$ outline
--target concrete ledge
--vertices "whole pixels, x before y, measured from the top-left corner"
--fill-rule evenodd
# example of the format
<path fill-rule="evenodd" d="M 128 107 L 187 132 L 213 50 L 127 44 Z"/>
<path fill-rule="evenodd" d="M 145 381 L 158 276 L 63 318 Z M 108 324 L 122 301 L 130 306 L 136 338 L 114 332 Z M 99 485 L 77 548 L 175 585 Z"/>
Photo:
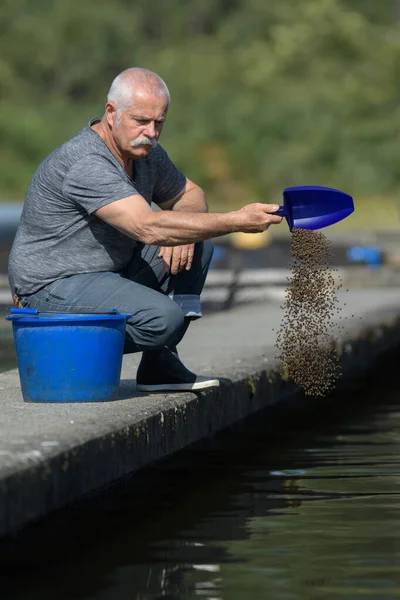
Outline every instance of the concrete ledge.
<path fill-rule="evenodd" d="M 188 366 L 202 373 L 213 373 L 221 378 L 221 387 L 196 394 L 147 395 L 136 393 L 134 376 L 138 356 L 125 357 L 119 399 L 112 403 L 90 404 L 25 404 L 20 394 L 18 374 L 15 370 L 0 374 L 0 536 L 15 532 L 30 521 L 37 519 L 172 453 L 219 431 L 272 404 L 289 400 L 297 404 L 305 401 L 304 397 L 293 384 L 283 382 L 277 374 L 274 356 L 274 328 L 279 327 L 282 312 L 278 306 L 253 305 L 205 318 L 201 324 L 196 323 L 185 341 L 182 354 Z M 348 315 L 356 311 L 357 319 L 349 323 L 348 331 L 339 340 L 338 347 L 342 357 L 344 376 L 340 385 L 345 385 L 347 379 L 366 370 L 385 352 L 400 346 L 400 310 L 397 306 L 400 292 L 396 290 L 351 292 L 346 297 Z"/>

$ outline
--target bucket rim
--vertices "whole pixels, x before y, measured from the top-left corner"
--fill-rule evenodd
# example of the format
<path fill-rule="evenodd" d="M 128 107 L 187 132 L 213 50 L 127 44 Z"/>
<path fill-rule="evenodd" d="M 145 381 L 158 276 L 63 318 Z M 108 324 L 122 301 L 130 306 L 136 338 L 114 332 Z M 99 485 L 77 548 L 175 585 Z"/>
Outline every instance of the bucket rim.
<path fill-rule="evenodd" d="M 16 322 L 20 321 L 26 323 L 26 322 L 55 323 L 53 322 L 77 321 L 81 322 L 88 321 L 115 321 L 126 320 L 133 316 L 132 314 L 120 313 L 115 309 L 111 309 L 108 313 L 103 312 L 101 313 L 73 313 L 50 311 L 39 311 L 36 309 L 21 308 L 23 309 L 11 308 L 9 310 L 10 314 L 5 317 L 8 321 Z"/>

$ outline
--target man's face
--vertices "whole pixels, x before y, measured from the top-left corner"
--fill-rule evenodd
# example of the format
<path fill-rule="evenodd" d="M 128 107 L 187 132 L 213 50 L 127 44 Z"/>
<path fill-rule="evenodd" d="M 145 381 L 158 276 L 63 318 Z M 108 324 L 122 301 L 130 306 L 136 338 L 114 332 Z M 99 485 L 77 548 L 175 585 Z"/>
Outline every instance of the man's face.
<path fill-rule="evenodd" d="M 161 133 L 168 109 L 168 100 L 167 96 L 156 96 L 150 93 L 139 90 L 135 95 L 134 101 L 130 107 L 120 110 L 116 110 L 114 104 L 110 103 L 106 106 L 108 123 L 111 125 L 113 138 L 118 149 L 124 156 L 128 156 L 134 159 L 146 156 L 156 146 Z"/>

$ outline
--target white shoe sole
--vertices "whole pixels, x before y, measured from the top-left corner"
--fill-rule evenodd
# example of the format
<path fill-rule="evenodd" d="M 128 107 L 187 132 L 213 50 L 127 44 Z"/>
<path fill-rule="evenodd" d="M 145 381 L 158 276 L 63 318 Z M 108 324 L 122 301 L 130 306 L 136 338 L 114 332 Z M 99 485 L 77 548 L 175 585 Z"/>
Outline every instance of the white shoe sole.
<path fill-rule="evenodd" d="M 205 381 L 192 383 L 170 384 L 147 385 L 145 384 L 137 384 L 136 387 L 138 391 L 152 392 L 159 391 L 189 391 L 205 389 L 211 387 L 218 387 L 220 384 L 219 380 L 215 379 L 211 379 Z"/>

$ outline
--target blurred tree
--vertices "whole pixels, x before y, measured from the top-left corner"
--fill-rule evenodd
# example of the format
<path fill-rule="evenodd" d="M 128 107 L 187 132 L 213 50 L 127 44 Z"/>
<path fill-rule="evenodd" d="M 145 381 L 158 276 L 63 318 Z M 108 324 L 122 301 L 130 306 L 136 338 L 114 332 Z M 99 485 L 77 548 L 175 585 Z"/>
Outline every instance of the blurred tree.
<path fill-rule="evenodd" d="M 302 0 L 270 0 L 204 0 L 139 3 L 117 0 L 112 5 L 104 0 L 71 1 L 57 4 L 49 0 L 3 0 L 0 11 L 0 196 L 22 198 L 33 171 L 46 154 L 85 125 L 90 117 L 101 113 L 111 80 L 122 69 L 135 65 L 153 69 L 165 79 L 172 93 L 172 105 L 162 142 L 185 173 L 205 187 L 214 203 L 227 206 L 247 201 L 271 198 L 287 185 L 311 183 L 341 187 L 354 194 L 397 192 L 400 178 L 399 144 L 396 129 L 400 109 L 397 79 L 400 63 L 400 45 L 395 0 Z"/>

